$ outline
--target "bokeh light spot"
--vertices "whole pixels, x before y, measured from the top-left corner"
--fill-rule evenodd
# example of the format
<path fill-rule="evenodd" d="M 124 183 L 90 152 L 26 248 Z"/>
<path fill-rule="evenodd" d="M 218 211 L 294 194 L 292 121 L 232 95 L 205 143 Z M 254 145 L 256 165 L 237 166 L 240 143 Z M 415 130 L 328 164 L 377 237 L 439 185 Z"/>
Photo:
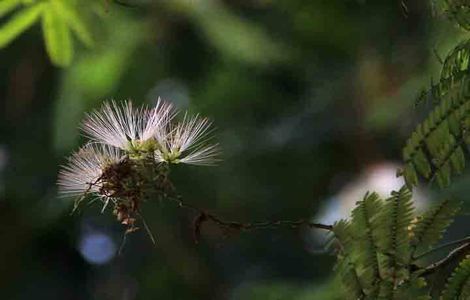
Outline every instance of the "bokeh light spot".
<path fill-rule="evenodd" d="M 89 233 L 82 235 L 79 245 L 79 250 L 84 259 L 89 263 L 98 265 L 105 264 L 111 260 L 115 256 L 116 252 L 116 245 L 110 236 L 103 233 Z"/>

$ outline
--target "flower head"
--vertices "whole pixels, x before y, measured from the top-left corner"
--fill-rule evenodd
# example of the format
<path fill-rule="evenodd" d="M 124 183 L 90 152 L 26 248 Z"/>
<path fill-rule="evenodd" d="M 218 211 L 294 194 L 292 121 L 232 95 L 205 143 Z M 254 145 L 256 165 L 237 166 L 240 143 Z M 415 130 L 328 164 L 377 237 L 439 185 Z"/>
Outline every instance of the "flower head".
<path fill-rule="evenodd" d="M 155 157 L 157 161 L 171 163 L 182 163 L 198 165 L 213 165 L 218 161 L 219 149 L 218 144 L 210 144 L 211 122 L 206 118 L 202 118 L 197 115 L 190 118 L 186 113 L 183 120 L 175 125 L 168 124 L 165 135 L 155 137 L 161 147 L 155 151 Z"/>
<path fill-rule="evenodd" d="M 128 151 L 139 150 L 148 148 L 153 150 L 154 146 L 154 136 L 161 136 L 164 129 L 171 120 L 173 116 L 172 105 L 162 101 L 159 98 L 155 107 L 151 109 L 146 107 L 134 108 L 131 101 L 126 102 L 121 107 L 113 101 L 104 103 L 100 110 L 92 112 L 83 122 L 81 127 L 87 137 L 96 142 L 113 146 Z"/>
<path fill-rule="evenodd" d="M 87 193 L 100 193 L 104 183 L 100 180 L 103 173 L 109 166 L 120 163 L 122 156 L 122 152 L 118 149 L 107 145 L 87 144 L 72 155 L 69 159 L 69 163 L 63 167 L 59 173 L 58 184 L 59 188 L 59 192 L 62 196 L 73 197 L 81 196 Z"/>
<path fill-rule="evenodd" d="M 208 119 L 197 116 L 190 117 L 186 114 L 181 122 L 174 122 L 173 118 L 176 114 L 171 105 L 159 100 L 154 108 L 134 108 L 130 100 L 121 105 L 113 101 L 104 103 L 100 110 L 94 111 L 86 117 L 81 127 L 91 142 L 72 155 L 68 164 L 62 167 L 58 181 L 59 191 L 62 196 L 77 197 L 76 207 L 88 193 L 95 196 L 104 203 L 102 212 L 110 203 L 113 207 L 113 213 L 119 222 L 127 226 L 126 232 L 132 232 L 138 229 L 135 221 L 141 217 L 140 210 L 142 204 L 146 199 L 166 197 L 175 191 L 168 177 L 170 164 L 183 163 L 199 165 L 213 165 L 218 159 L 218 144 L 210 144 L 211 123 Z"/>

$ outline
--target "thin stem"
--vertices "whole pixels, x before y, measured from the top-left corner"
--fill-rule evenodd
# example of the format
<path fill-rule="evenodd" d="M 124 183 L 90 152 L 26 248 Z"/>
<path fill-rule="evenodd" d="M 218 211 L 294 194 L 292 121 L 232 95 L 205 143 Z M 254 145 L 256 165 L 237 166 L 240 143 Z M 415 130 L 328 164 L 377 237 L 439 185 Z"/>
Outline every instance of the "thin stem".
<path fill-rule="evenodd" d="M 123 248 L 124 249 L 125 244 L 127 240 L 127 234 L 130 233 L 126 230 L 123 234 L 123 236 L 118 252 L 119 257 L 122 253 Z"/>
<path fill-rule="evenodd" d="M 456 248 L 452 251 L 444 258 L 437 262 L 432 264 L 425 268 L 423 273 L 421 273 L 421 276 L 426 276 L 430 275 L 434 273 L 438 270 L 448 265 L 455 260 L 462 256 L 465 256 L 469 251 L 470 253 L 470 242 L 462 245 Z"/>
<path fill-rule="evenodd" d="M 470 242 L 470 237 L 466 237 L 464 238 L 446 243 L 441 245 L 426 252 L 419 255 L 420 256 L 414 257 L 414 260 L 418 260 L 431 254 L 440 250 L 451 246 L 458 245 L 464 243 Z"/>
<path fill-rule="evenodd" d="M 139 212 L 137 212 L 137 214 L 141 219 L 145 229 L 151 240 L 154 245 L 156 245 L 156 240 L 153 234 L 150 229 L 150 228 L 145 220 L 145 219 L 141 213 Z"/>
<path fill-rule="evenodd" d="M 177 203 L 180 208 L 192 211 L 198 214 L 194 221 L 194 237 L 196 244 L 199 240 L 201 227 L 204 222 L 211 221 L 218 225 L 223 229 L 227 230 L 246 231 L 265 229 L 275 229 L 283 226 L 291 228 L 298 228 L 304 226 L 311 228 L 315 228 L 329 231 L 333 231 L 333 226 L 319 223 L 314 223 L 304 219 L 294 220 L 284 220 L 266 221 L 245 223 L 233 221 L 226 221 L 215 215 L 206 211 L 191 205 L 184 203 L 181 195 L 168 195 L 168 199 Z"/>

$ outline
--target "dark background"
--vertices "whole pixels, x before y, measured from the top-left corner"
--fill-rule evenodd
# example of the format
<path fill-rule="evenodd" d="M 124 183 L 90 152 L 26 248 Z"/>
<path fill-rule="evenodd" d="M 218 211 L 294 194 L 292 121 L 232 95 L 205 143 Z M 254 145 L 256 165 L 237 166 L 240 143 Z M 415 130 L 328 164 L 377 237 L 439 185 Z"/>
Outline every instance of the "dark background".
<path fill-rule="evenodd" d="M 129 6 L 103 1 L 83 1 L 83 10 L 96 9 L 96 16 L 92 21 L 96 43 L 94 48 L 86 49 L 76 43 L 75 58 L 71 66 L 63 68 L 52 67 L 44 49 L 40 26 L 33 27 L 0 52 L 0 289 L 2 299 L 342 299 L 338 285 L 332 281 L 335 257 L 324 250 L 324 237 L 312 230 L 275 229 L 225 236 L 211 223 L 203 227 L 201 243 L 194 244 L 191 227 L 194 214 L 178 209 L 171 203 L 145 203 L 144 214 L 157 239 L 157 247 L 153 246 L 143 230 L 129 236 L 121 255 L 117 255 L 124 228 L 115 222 L 109 211 L 101 215 L 99 205 L 84 205 L 78 213 L 70 215 L 74 200 L 57 199 L 56 179 L 58 169 L 69 153 L 84 142 L 76 128 L 85 112 L 97 107 L 106 99 L 130 99 L 138 103 L 152 103 L 160 96 L 181 108 L 209 116 L 217 128 L 217 138 L 223 149 L 223 162 L 217 167 L 176 166 L 170 176 L 187 203 L 207 209 L 225 219 L 242 221 L 310 218 L 328 223 L 348 216 L 350 209 L 367 190 L 377 190 L 384 196 L 401 185 L 395 174 L 406 139 L 427 108 L 414 108 L 415 99 L 421 89 L 429 85 L 432 76 L 438 78 L 440 65 L 434 51 L 443 56 L 464 35 L 442 16 L 433 14 L 427 1 L 406 1 L 406 10 L 399 1 L 338 1 L 256 0 L 244 1 L 198 0 L 128 1 Z M 425 186 L 416 193 L 417 206 L 422 207 L 434 198 Z M 462 199 L 468 189 L 464 174 L 450 191 Z M 457 222 L 449 234 L 458 237 L 461 222 Z"/>

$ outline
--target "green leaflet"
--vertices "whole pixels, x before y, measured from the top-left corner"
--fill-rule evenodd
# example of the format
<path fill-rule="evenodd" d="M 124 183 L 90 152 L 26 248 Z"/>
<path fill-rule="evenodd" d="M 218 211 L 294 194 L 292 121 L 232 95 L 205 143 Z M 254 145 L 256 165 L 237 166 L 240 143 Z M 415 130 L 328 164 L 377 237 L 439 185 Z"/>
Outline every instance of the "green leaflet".
<path fill-rule="evenodd" d="M 470 40 L 465 40 L 456 46 L 447 56 L 442 67 L 441 74 L 441 81 L 448 78 L 452 78 L 457 75 L 462 71 L 466 71 L 468 69 L 470 61 Z"/>
<path fill-rule="evenodd" d="M 53 5 L 49 3 L 43 13 L 42 22 L 43 33 L 47 52 L 53 63 L 59 66 L 66 66 L 70 64 L 73 56 L 73 47 L 70 30 L 63 16 L 58 13 Z"/>
<path fill-rule="evenodd" d="M 69 27 L 76 35 L 81 42 L 88 47 L 93 46 L 93 40 L 89 29 L 86 23 L 75 7 L 73 7 L 65 1 L 61 0 L 50 0 L 51 5 L 57 13 L 59 15 L 64 19 Z"/>
<path fill-rule="evenodd" d="M 394 299 L 399 300 L 430 300 L 431 298 L 427 289 L 427 284 L 424 278 L 414 276 L 408 281 L 400 285 L 397 289 L 394 295 Z"/>
<path fill-rule="evenodd" d="M 399 175 L 403 175 L 406 185 L 411 188 L 413 186 L 417 185 L 418 183 L 418 177 L 416 169 L 412 162 L 408 162 L 405 167 L 403 171 L 400 173 L 397 174 Z"/>
<path fill-rule="evenodd" d="M 0 17 L 2 17 L 13 10 L 14 9 L 21 3 L 21 0 L 2 0 L 0 3 Z"/>
<path fill-rule="evenodd" d="M 447 9 L 446 11 L 450 19 L 454 20 L 461 27 L 466 30 L 470 30 L 470 4 L 465 2 L 466 1 L 458 0 L 446 0 L 445 2 L 447 5 Z"/>
<path fill-rule="evenodd" d="M 363 299 L 365 295 L 360 278 L 358 274 L 357 267 L 352 261 L 352 255 L 351 253 L 354 249 L 354 242 L 356 239 L 353 235 L 351 224 L 345 220 L 340 220 L 333 225 L 333 232 L 335 237 L 339 244 L 338 257 L 335 270 L 347 292 L 350 297 L 349 299 Z"/>
<path fill-rule="evenodd" d="M 39 3 L 27 7 L 16 13 L 4 24 L 0 28 L 0 49 L 6 46 L 19 35 L 33 25 L 39 18 L 44 8 L 44 3 Z"/>
<path fill-rule="evenodd" d="M 379 285 L 379 291 L 377 299 L 384 300 L 388 300 L 393 299 L 394 287 L 392 282 L 388 281 L 381 281 Z"/>
<path fill-rule="evenodd" d="M 351 248 L 351 244 L 353 239 L 351 234 L 350 225 L 347 220 L 340 220 L 334 224 L 333 229 L 334 236 L 339 245 L 338 244 L 337 261 L 335 267 L 336 273 L 343 285 L 343 286 L 348 293 L 346 294 L 352 294 L 357 300 L 363 293 L 361 285 L 355 269 L 350 262 L 349 252 Z"/>
<path fill-rule="evenodd" d="M 445 289 L 442 294 L 442 300 L 450 300 L 469 299 L 470 295 L 470 256 L 467 256 L 459 265 L 455 270 L 451 276 L 447 284 Z"/>
<path fill-rule="evenodd" d="M 341 281 L 345 287 L 347 291 L 348 299 L 354 300 L 357 299 L 363 299 L 365 296 L 356 268 L 347 258 L 338 261 L 337 270 L 338 268 L 338 273 L 341 279 Z"/>
<path fill-rule="evenodd" d="M 45 0 L 41 1 L 21 0 L 0 0 L 0 18 L 18 7 L 22 8 L 16 13 L 4 24 L 0 28 L 0 48 L 6 46 L 41 18 L 45 45 L 48 54 L 52 62 L 56 65 L 61 66 L 65 66 L 69 65 L 73 57 L 73 44 L 71 35 L 71 31 L 75 34 L 82 43 L 88 47 L 93 46 L 93 40 L 87 24 L 78 10 L 73 1 L 65 0 Z"/>
<path fill-rule="evenodd" d="M 343 254 L 347 254 L 347 252 L 352 246 L 352 242 L 354 238 L 353 239 L 351 228 L 349 222 L 345 220 L 341 220 L 337 222 L 336 222 L 333 227 L 333 231 L 335 238 L 339 241 L 340 245 L 340 249 L 342 249 L 341 253 Z"/>
<path fill-rule="evenodd" d="M 415 154 L 413 162 L 416 167 L 417 171 L 425 177 L 429 177 L 432 171 L 431 164 L 428 160 L 425 153 L 424 153 L 422 149 L 418 149 Z"/>
<path fill-rule="evenodd" d="M 450 225 L 459 209 L 461 203 L 447 199 L 446 199 L 433 207 L 418 218 L 417 224 L 413 227 L 412 232 L 413 235 L 412 240 L 412 255 L 419 254 L 420 251 L 426 251 L 437 243 L 441 239 L 443 234 L 449 225 Z"/>

